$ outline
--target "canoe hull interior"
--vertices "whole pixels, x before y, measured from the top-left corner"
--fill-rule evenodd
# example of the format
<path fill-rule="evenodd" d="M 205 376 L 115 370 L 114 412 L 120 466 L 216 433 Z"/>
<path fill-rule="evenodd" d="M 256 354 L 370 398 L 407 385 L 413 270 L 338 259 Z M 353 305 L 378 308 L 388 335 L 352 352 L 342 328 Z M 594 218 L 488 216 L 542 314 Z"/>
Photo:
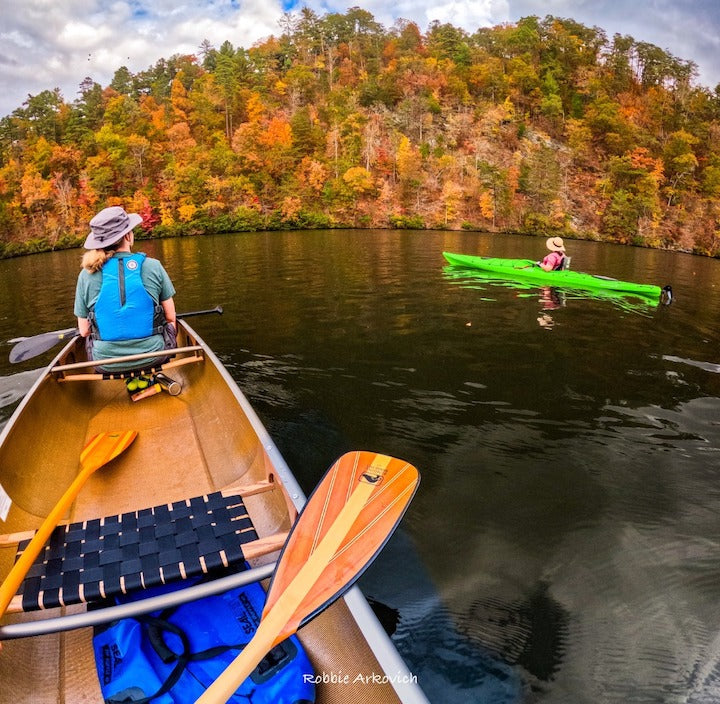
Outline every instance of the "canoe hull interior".
<path fill-rule="evenodd" d="M 119 430 L 138 430 L 138 438 L 122 455 L 90 476 L 67 517 L 69 522 L 109 516 L 222 490 L 227 487 L 272 482 L 276 488 L 245 497 L 245 505 L 259 538 L 289 531 L 303 494 L 250 406 L 225 369 L 184 321 L 179 334 L 179 345 L 202 347 L 197 359 L 165 372 L 183 385 L 179 396 L 162 393 L 137 402 L 130 401 L 123 379 L 62 379 L 75 373 L 94 376 L 93 368 L 56 374 L 50 368 L 84 361 L 84 349 L 78 341 L 70 343 L 58 356 L 18 408 L 0 436 L 0 483 L 13 501 L 7 521 L 0 526 L 3 535 L 35 530 L 76 476 L 83 447 L 96 433 Z M 0 703 L 102 702 L 95 669 L 89 628 L 4 642 L 0 660 Z M 318 672 L 383 672 L 346 602 L 339 601 L 298 633 Z M 5 615 L 1 625 L 84 611 L 84 604 L 60 609 Z M 346 685 L 318 684 L 318 703 L 352 701 L 353 691 Z M 391 686 L 372 685 L 372 701 L 400 702 Z M 10 571 L 15 558 L 15 548 L 0 546 L 0 579 Z M 277 560 L 277 551 L 251 561 L 253 566 Z M 356 701 L 367 700 L 367 685 L 358 684 Z"/>

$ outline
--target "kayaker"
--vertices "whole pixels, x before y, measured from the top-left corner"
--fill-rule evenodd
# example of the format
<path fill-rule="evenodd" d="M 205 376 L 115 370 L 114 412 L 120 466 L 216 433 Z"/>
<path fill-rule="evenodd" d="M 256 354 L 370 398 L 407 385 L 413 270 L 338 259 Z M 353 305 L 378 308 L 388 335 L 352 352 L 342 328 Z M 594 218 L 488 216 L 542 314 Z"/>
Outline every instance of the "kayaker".
<path fill-rule="evenodd" d="M 566 258 L 565 248 L 562 238 L 558 237 L 547 238 L 546 245 L 550 252 L 538 265 L 545 271 L 554 271 L 563 269 Z"/>
<path fill-rule="evenodd" d="M 142 253 L 133 254 L 134 234 L 133 230 L 143 219 L 136 213 L 127 213 L 120 205 L 102 209 L 90 222 L 90 232 L 83 246 L 88 250 L 82 258 L 82 267 L 77 282 L 74 309 L 80 333 L 86 340 L 88 359 L 98 360 L 176 347 L 176 316 L 174 300 L 175 289 L 161 262 Z M 119 365 L 98 366 L 101 371 L 120 371 L 152 366 L 160 362 L 159 358 L 146 359 Z M 128 386 L 130 392 L 148 385 L 149 379 L 129 379 Z"/>

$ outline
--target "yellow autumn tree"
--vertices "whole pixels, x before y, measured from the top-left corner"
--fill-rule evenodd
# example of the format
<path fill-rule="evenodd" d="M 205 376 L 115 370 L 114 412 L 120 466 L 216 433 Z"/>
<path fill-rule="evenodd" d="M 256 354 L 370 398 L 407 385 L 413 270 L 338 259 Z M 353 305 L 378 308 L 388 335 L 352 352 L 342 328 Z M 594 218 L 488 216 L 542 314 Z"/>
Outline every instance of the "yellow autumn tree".
<path fill-rule="evenodd" d="M 354 215 L 357 216 L 359 202 L 362 197 L 371 193 L 375 188 L 375 186 L 372 175 L 366 168 L 357 166 L 349 168 L 343 175 L 343 181 L 348 188 L 352 196 L 354 205 Z"/>
<path fill-rule="evenodd" d="M 492 193 L 484 189 L 479 196 L 478 203 L 481 215 L 484 219 L 492 221 L 495 215 L 494 199 Z"/>
<path fill-rule="evenodd" d="M 328 170 L 326 166 L 316 160 L 306 156 L 301 161 L 297 169 L 297 178 L 300 186 L 311 194 L 317 196 L 322 190 L 328 177 Z"/>
<path fill-rule="evenodd" d="M 407 136 L 402 136 L 397 148 L 396 157 L 396 162 L 398 177 L 401 183 L 407 184 L 418 178 L 421 172 L 421 156 L 419 150 L 412 144 Z"/>
<path fill-rule="evenodd" d="M 444 206 L 444 224 L 446 227 L 456 219 L 458 215 L 460 205 L 462 201 L 463 193 L 462 187 L 453 181 L 446 181 L 443 186 L 442 193 L 442 198 Z"/>
<path fill-rule="evenodd" d="M 343 180 L 354 194 L 359 195 L 363 195 L 371 192 L 374 188 L 374 184 L 372 175 L 368 170 L 363 167 L 351 167 L 343 174 Z"/>

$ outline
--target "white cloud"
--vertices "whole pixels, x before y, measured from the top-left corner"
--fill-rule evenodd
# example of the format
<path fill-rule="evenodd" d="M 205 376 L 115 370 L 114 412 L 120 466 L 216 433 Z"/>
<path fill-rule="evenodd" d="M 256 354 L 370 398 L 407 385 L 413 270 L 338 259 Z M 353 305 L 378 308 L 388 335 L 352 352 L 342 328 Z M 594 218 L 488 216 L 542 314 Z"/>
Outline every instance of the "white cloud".
<path fill-rule="evenodd" d="M 65 0 L 58 2 L 43 0 L 3 0 L 3 10 L 0 19 L 0 116 L 8 114 L 21 105 L 28 96 L 59 87 L 66 101 L 74 101 L 80 83 L 88 76 L 102 85 L 108 85 L 118 67 L 126 66 L 133 72 L 145 70 L 159 60 L 177 54 L 195 54 L 205 38 L 217 47 L 227 39 L 237 46 L 249 46 L 260 39 L 277 32 L 282 10 L 278 0 L 249 0 L 233 8 L 231 3 L 183 4 L 169 0 L 154 0 L 144 8 L 141 2 L 93 0 Z"/>
<path fill-rule="evenodd" d="M 481 3 L 477 0 L 452 0 L 448 2 L 435 3 L 424 11 L 428 23 L 436 19 L 442 23 L 448 23 L 465 28 L 469 31 L 473 31 L 478 28 L 491 25 L 498 22 L 508 14 L 508 3 L 504 0 L 485 0 Z"/>

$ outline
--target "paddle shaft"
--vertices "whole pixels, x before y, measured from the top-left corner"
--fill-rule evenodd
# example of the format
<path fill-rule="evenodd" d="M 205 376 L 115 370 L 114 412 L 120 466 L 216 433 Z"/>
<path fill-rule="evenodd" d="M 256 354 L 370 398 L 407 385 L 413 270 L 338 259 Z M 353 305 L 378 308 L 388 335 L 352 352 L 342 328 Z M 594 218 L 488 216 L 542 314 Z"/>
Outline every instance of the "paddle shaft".
<path fill-rule="evenodd" d="M 201 310 L 197 311 L 193 311 L 182 313 L 176 314 L 176 318 L 185 318 L 216 313 L 221 315 L 223 312 L 223 307 L 219 305 L 211 309 Z"/>
<path fill-rule="evenodd" d="M 41 525 L 0 586 L 0 617 L 4 614 L 10 602 L 16 594 L 28 571 L 46 543 L 55 528 L 62 519 L 85 483 L 96 468 L 88 467 L 81 471 Z"/>
<path fill-rule="evenodd" d="M 123 433 L 101 433 L 93 437 L 81 452 L 81 469 L 71 484 L 43 522 L 0 586 L 0 618 L 4 614 L 31 566 L 43 548 L 49 537 L 77 496 L 89 477 L 98 469 L 116 457 L 130 445 L 138 434 L 134 431 L 127 431 Z"/>
<path fill-rule="evenodd" d="M 359 482 L 332 525 L 309 558 L 268 613 L 264 613 L 253 639 L 196 702 L 196 704 L 224 704 L 247 677 L 272 647 L 294 633 L 294 628 L 287 632 L 286 625 L 320 577 L 346 537 L 355 521 L 375 489 L 373 484 Z M 337 595 L 344 590 L 344 582 L 337 585 Z"/>
<path fill-rule="evenodd" d="M 9 357 L 11 363 L 21 362 L 39 355 L 50 349 L 63 340 L 76 336 L 80 333 L 77 328 L 68 328 L 68 329 L 53 331 L 40 334 L 22 339 L 11 349 Z M 193 311 L 177 314 L 176 317 L 180 319 L 196 316 L 216 313 L 223 314 L 223 307 L 219 305 L 214 308 L 205 310 Z"/>

